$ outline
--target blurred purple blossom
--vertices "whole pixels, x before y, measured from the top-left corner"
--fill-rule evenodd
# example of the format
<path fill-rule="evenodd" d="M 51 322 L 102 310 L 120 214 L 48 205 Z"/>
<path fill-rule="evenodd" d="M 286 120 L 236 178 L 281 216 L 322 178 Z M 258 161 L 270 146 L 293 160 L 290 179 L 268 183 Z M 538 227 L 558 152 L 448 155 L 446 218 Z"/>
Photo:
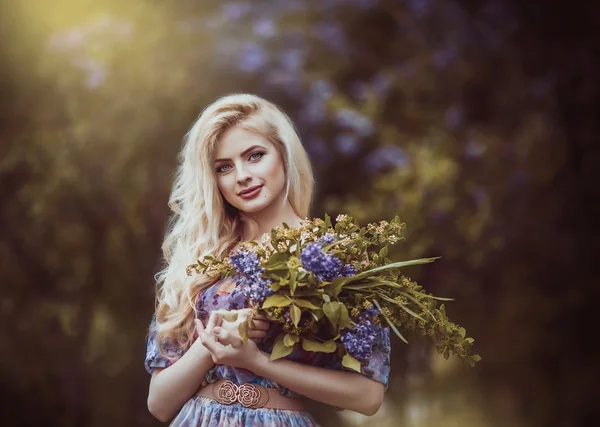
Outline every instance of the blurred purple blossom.
<path fill-rule="evenodd" d="M 300 113 L 301 118 L 306 121 L 310 124 L 314 124 L 322 122 L 325 118 L 326 114 L 325 106 L 321 98 L 317 97 L 312 97 L 308 99 Z"/>
<path fill-rule="evenodd" d="M 470 140 L 467 144 L 465 148 L 465 153 L 467 157 L 472 158 L 478 158 L 482 156 L 485 152 L 486 151 L 486 147 L 484 145 L 473 140 Z"/>
<path fill-rule="evenodd" d="M 246 43 L 242 48 L 239 59 L 239 67 L 244 71 L 251 72 L 255 72 L 262 68 L 266 64 L 268 57 L 267 53 L 262 46 L 250 43 Z"/>
<path fill-rule="evenodd" d="M 347 53 L 351 50 L 344 32 L 337 22 L 323 21 L 316 24 L 314 28 L 314 32 L 319 39 L 330 46 L 337 53 Z"/>
<path fill-rule="evenodd" d="M 255 23 L 254 28 L 254 33 L 259 36 L 266 38 L 273 37 L 276 33 L 276 27 L 272 19 L 267 18 L 263 18 Z"/>
<path fill-rule="evenodd" d="M 408 164 L 408 159 L 404 150 L 396 145 L 389 144 L 389 145 L 380 146 L 368 155 L 366 159 L 366 167 L 368 171 L 372 173 L 381 171 L 382 169 L 391 167 L 394 168 L 403 167 Z"/>
<path fill-rule="evenodd" d="M 368 95 L 368 87 L 366 83 L 362 82 L 354 82 L 351 87 L 351 93 L 354 98 L 360 101 L 364 101 L 367 99 Z"/>
<path fill-rule="evenodd" d="M 487 194 L 484 188 L 480 186 L 477 187 L 471 191 L 471 195 L 478 206 L 480 206 L 485 202 L 487 198 Z"/>
<path fill-rule="evenodd" d="M 463 111 L 461 107 L 457 105 L 453 105 L 446 109 L 445 114 L 445 122 L 448 127 L 452 129 L 455 129 L 461 125 L 463 118 Z"/>
<path fill-rule="evenodd" d="M 287 71 L 297 71 L 301 69 L 303 65 L 304 59 L 304 54 L 301 50 L 297 49 L 292 49 L 290 50 L 284 50 L 280 55 L 280 61 L 283 67 Z"/>
<path fill-rule="evenodd" d="M 343 134 L 336 136 L 335 141 L 336 147 L 339 152 L 346 155 L 354 154 L 358 150 L 359 146 L 358 140 L 355 135 L 347 134 Z"/>
<path fill-rule="evenodd" d="M 248 3 L 240 2 L 225 2 L 221 7 L 221 12 L 224 18 L 230 21 L 237 20 L 241 18 L 245 15 L 250 12 L 252 6 Z"/>
<path fill-rule="evenodd" d="M 373 134 L 374 128 L 371 120 L 357 111 L 352 109 L 343 109 L 338 111 L 337 111 L 335 119 L 338 125 L 339 125 L 346 129 L 352 129 L 358 136 L 363 137 L 369 136 Z"/>
<path fill-rule="evenodd" d="M 311 86 L 310 91 L 311 96 L 319 98 L 323 100 L 326 100 L 330 98 L 334 92 L 334 88 L 330 81 L 323 80 L 320 79 L 313 82 Z"/>
<path fill-rule="evenodd" d="M 411 13 L 418 17 L 423 17 L 429 10 L 431 5 L 429 0 L 404 0 L 404 2 Z"/>
<path fill-rule="evenodd" d="M 453 50 L 449 48 L 444 48 L 438 50 L 434 52 L 433 57 L 433 63 L 436 68 L 441 69 L 445 68 L 454 60 L 456 56 Z"/>
<path fill-rule="evenodd" d="M 391 87 L 390 81 L 388 77 L 383 73 L 379 73 L 373 78 L 372 83 L 374 89 L 379 96 L 383 96 L 387 95 Z"/>

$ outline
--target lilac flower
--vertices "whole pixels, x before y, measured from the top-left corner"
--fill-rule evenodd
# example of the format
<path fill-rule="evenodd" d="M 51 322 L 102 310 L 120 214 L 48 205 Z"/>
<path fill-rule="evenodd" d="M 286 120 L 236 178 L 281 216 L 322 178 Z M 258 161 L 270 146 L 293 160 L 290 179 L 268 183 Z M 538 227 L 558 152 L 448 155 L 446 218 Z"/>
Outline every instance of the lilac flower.
<path fill-rule="evenodd" d="M 344 331 L 341 337 L 341 341 L 343 342 L 348 353 L 358 360 L 361 361 L 366 361 L 371 356 L 375 344 L 383 329 L 378 325 L 372 323 L 368 320 L 365 321 L 361 322 L 353 329 L 349 329 Z"/>
<path fill-rule="evenodd" d="M 358 274 L 358 270 L 352 265 L 350 264 L 344 264 L 341 270 L 341 275 L 344 277 L 349 277 Z"/>
<path fill-rule="evenodd" d="M 303 267 L 316 275 L 319 280 L 324 281 L 330 281 L 339 276 L 341 269 L 341 262 L 336 256 L 326 254 L 319 243 L 309 243 L 302 251 L 300 257 Z"/>
<path fill-rule="evenodd" d="M 289 307 L 285 307 L 283 313 L 283 317 L 285 321 L 285 323 L 290 324 L 294 323 L 293 322 L 291 318 L 290 312 L 290 308 Z"/>
<path fill-rule="evenodd" d="M 372 307 L 362 310 L 359 315 L 359 320 L 360 322 L 368 320 L 371 321 L 378 315 L 379 315 L 379 311 L 376 307 Z"/>
<path fill-rule="evenodd" d="M 258 256 L 255 252 L 252 252 L 240 250 L 232 254 L 229 258 L 230 262 L 236 269 L 240 273 L 245 276 L 257 273 L 261 270 L 260 264 Z"/>
<path fill-rule="evenodd" d="M 240 281 L 242 292 L 253 304 L 258 305 L 262 304 L 267 297 L 273 294 L 272 290 L 269 285 L 273 282 L 262 277 L 264 270 L 260 265 L 260 262 L 257 254 L 253 252 L 240 250 L 232 254 L 229 259 L 231 263 L 242 276 Z"/>
<path fill-rule="evenodd" d="M 331 233 L 327 233 L 318 239 L 317 242 L 324 246 L 328 245 L 336 241 L 336 237 Z"/>
<path fill-rule="evenodd" d="M 251 302 L 255 305 L 261 305 L 267 297 L 273 295 L 273 292 L 269 285 L 272 281 L 261 277 L 260 273 L 258 274 L 254 274 L 248 277 L 242 278 L 242 291 Z"/>

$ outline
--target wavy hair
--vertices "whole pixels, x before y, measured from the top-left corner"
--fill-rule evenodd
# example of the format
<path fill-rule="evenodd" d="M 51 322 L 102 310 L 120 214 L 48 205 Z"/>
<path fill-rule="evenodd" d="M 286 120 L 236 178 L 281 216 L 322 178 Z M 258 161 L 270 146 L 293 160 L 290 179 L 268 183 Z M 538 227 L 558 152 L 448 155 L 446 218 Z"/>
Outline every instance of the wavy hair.
<path fill-rule="evenodd" d="M 204 275 L 187 276 L 185 267 L 205 255 L 221 258 L 242 241 L 243 224 L 248 225 L 253 240 L 258 226 L 227 202 L 218 190 L 213 161 L 217 145 L 225 132 L 235 126 L 242 126 L 265 137 L 276 147 L 283 161 L 286 179 L 284 203 L 288 200 L 296 214 L 302 218 L 308 217 L 314 189 L 314 179 L 311 163 L 292 122 L 284 112 L 271 102 L 251 94 L 234 94 L 220 98 L 205 108 L 186 135 L 183 146 L 178 158 L 179 162 L 168 204 L 172 212 L 162 246 L 163 258 L 163 268 L 156 275 L 156 332 L 161 354 L 166 355 L 162 344 L 168 342 L 181 349 L 189 348 L 193 340 L 197 298 L 202 290 L 214 284 L 216 280 Z"/>

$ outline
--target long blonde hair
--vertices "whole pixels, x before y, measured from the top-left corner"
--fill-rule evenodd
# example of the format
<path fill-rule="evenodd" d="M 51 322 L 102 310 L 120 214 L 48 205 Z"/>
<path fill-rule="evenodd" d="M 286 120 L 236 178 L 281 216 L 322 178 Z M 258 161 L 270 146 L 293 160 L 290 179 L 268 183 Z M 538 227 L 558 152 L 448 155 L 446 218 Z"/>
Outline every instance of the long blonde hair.
<path fill-rule="evenodd" d="M 249 220 L 224 200 L 217 186 L 213 160 L 217 144 L 224 133 L 232 127 L 238 125 L 262 135 L 276 147 L 283 160 L 286 178 L 284 202 L 289 201 L 295 213 L 302 218 L 308 217 L 314 188 L 314 179 L 310 160 L 289 117 L 275 105 L 257 96 L 248 94 L 234 94 L 220 98 L 205 108 L 186 135 L 179 157 L 179 163 L 168 204 L 172 212 L 162 247 L 164 267 L 155 277 L 157 282 L 156 304 L 157 340 L 159 344 L 169 341 L 181 349 L 187 349 L 192 343 L 196 313 L 196 299 L 202 290 L 213 284 L 215 280 L 203 275 L 187 276 L 185 267 L 206 254 L 220 259 L 242 240 L 243 222 L 249 225 Z M 158 345 L 163 354 L 163 345 Z"/>

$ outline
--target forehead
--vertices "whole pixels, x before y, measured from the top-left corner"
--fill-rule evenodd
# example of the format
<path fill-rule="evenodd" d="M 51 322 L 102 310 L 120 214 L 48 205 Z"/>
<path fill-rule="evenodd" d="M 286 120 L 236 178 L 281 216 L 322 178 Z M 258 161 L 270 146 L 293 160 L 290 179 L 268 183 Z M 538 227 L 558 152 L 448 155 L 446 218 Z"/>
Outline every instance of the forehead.
<path fill-rule="evenodd" d="M 241 126 L 234 126 L 226 131 L 217 143 L 215 149 L 215 159 L 220 158 L 232 158 L 238 156 L 245 150 L 253 145 L 261 145 L 267 148 L 273 147 L 271 143 L 268 139 L 256 132 L 251 131 Z"/>

